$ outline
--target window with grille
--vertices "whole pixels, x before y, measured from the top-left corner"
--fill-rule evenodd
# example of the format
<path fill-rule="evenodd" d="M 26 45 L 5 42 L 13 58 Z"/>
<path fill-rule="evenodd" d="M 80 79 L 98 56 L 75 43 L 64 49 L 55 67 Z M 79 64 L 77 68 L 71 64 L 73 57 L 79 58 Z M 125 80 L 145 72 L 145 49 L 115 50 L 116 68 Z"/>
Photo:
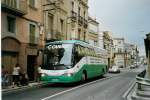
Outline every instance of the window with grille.
<path fill-rule="evenodd" d="M 8 16 L 7 17 L 7 28 L 8 32 L 15 33 L 16 29 L 16 19 L 12 17 Z"/>
<path fill-rule="evenodd" d="M 30 24 L 30 30 L 29 28 L 30 33 L 29 37 L 30 39 L 30 43 L 34 43 L 35 41 L 35 34 L 36 26 L 32 24 Z"/>

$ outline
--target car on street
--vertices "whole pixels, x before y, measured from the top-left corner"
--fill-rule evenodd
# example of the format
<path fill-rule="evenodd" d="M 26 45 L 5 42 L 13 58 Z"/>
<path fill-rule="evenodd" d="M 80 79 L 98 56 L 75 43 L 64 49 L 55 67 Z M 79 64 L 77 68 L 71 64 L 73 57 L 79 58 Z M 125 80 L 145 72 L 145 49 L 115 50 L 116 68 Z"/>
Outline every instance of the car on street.
<path fill-rule="evenodd" d="M 111 73 L 120 73 L 120 68 L 118 66 L 114 65 L 115 66 L 111 66 L 113 67 L 109 69 L 108 72 Z"/>
<path fill-rule="evenodd" d="M 130 66 L 130 69 L 134 69 L 137 68 L 137 64 L 134 64 Z"/>

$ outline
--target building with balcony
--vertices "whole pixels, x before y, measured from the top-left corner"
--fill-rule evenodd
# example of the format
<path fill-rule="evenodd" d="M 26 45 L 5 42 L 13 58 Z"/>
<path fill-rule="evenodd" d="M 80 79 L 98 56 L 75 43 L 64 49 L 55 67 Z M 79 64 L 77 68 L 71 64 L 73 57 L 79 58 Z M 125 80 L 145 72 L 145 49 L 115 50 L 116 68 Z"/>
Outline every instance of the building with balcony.
<path fill-rule="evenodd" d="M 138 61 L 138 49 L 136 45 L 129 43 L 125 43 L 125 47 L 124 47 L 126 52 L 125 61 L 126 66 L 132 65 L 133 64 Z"/>
<path fill-rule="evenodd" d="M 99 32 L 98 35 L 98 47 L 103 48 L 104 48 L 103 39 L 103 32 Z"/>
<path fill-rule="evenodd" d="M 1 15 L 1 29 L 2 51 L 2 64 L 8 72 L 10 74 L 12 74 L 13 67 L 18 63 L 20 64 L 21 70 L 22 72 L 26 72 L 28 75 L 30 81 L 31 81 L 35 80 L 36 76 L 35 78 L 36 69 L 35 64 L 37 63 L 38 55 L 38 50 L 44 47 L 44 42 L 43 35 L 44 37 L 43 27 L 43 23 L 42 6 L 43 0 L 2 0 L 1 3 L 2 10 Z"/>
<path fill-rule="evenodd" d="M 118 65 L 120 67 L 125 67 L 126 66 L 125 63 L 125 56 L 126 58 L 125 47 L 124 49 L 125 45 L 125 39 L 123 38 L 115 38 L 113 39 L 114 49 L 114 64 Z"/>
<path fill-rule="evenodd" d="M 94 19 L 90 17 L 88 19 L 89 23 L 88 21 L 88 41 L 91 45 L 98 46 L 98 41 L 99 27 L 99 23 Z"/>
<path fill-rule="evenodd" d="M 87 33 L 88 22 L 87 24 L 88 16 L 88 0 L 53 0 L 46 0 L 44 6 L 44 21 L 46 36 L 45 34 L 45 39 L 48 43 L 48 41 L 63 40 L 71 40 L 73 39 L 86 41 Z"/>
<path fill-rule="evenodd" d="M 43 0 L 45 1 L 43 5 L 44 23 L 45 39 L 46 43 L 47 42 L 58 40 L 64 40 L 66 37 L 66 21 L 68 12 L 67 5 L 69 4 L 68 0 Z M 74 12 L 71 13 L 75 16 Z M 71 11 L 70 9 L 69 11 Z"/>
<path fill-rule="evenodd" d="M 70 15 L 66 18 L 68 18 L 67 23 L 67 32 L 66 39 L 70 39 L 73 40 L 71 39 L 86 41 L 87 43 L 88 31 L 87 33 L 88 29 L 88 0 L 70 0 L 68 1 L 70 4 L 70 6 L 68 6 L 68 10 L 69 9 L 72 11 L 68 11 L 71 13 L 67 13 Z M 73 18 L 74 20 L 74 17 L 71 12 L 74 12 L 75 13 L 75 17 L 78 20 L 72 21 Z"/>
<path fill-rule="evenodd" d="M 114 55 L 113 50 L 113 42 L 112 33 L 109 31 L 104 31 L 103 34 L 103 48 L 107 50 L 108 54 L 108 67 L 111 67 L 112 66 L 114 62 L 113 59 Z"/>

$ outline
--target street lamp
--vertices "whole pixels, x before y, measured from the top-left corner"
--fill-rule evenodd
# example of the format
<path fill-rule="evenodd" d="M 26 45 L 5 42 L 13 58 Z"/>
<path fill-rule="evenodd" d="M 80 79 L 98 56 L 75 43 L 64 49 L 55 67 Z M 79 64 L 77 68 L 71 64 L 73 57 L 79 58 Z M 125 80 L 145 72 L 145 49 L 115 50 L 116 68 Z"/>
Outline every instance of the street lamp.
<path fill-rule="evenodd" d="M 124 55 L 124 65 L 126 68 L 127 62 L 127 50 L 125 48 Z"/>

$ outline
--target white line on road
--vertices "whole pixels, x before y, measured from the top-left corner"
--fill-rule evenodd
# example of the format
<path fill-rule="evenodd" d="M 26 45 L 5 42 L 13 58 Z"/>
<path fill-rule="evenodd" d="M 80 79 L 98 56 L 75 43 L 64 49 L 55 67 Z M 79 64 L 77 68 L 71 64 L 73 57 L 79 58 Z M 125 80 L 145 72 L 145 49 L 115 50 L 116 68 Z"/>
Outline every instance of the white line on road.
<path fill-rule="evenodd" d="M 94 81 L 87 83 L 84 84 L 73 88 L 69 89 L 65 91 L 60 92 L 50 96 L 46 97 L 40 100 L 48 100 L 49 99 L 57 96 L 68 92 L 74 90 L 85 86 L 88 85 L 95 83 L 99 81 L 107 80 L 108 79 L 119 76 L 127 73 L 125 72 L 126 73 L 117 74 L 119 75 L 112 76 L 105 78 Z"/>
<path fill-rule="evenodd" d="M 89 85 L 97 82 L 100 81 L 106 80 L 112 78 L 112 77 L 113 76 L 101 79 L 87 83 L 73 88 L 69 89 L 65 91 L 60 92 L 50 96 L 46 97 L 40 100 L 47 100 L 51 98 L 55 97 L 61 94 L 63 94 L 70 91 L 83 87 L 87 85 Z"/>
<path fill-rule="evenodd" d="M 136 80 L 132 81 L 130 86 L 127 91 L 126 91 L 122 97 L 125 98 L 126 98 L 134 87 L 136 82 L 134 81 Z"/>

